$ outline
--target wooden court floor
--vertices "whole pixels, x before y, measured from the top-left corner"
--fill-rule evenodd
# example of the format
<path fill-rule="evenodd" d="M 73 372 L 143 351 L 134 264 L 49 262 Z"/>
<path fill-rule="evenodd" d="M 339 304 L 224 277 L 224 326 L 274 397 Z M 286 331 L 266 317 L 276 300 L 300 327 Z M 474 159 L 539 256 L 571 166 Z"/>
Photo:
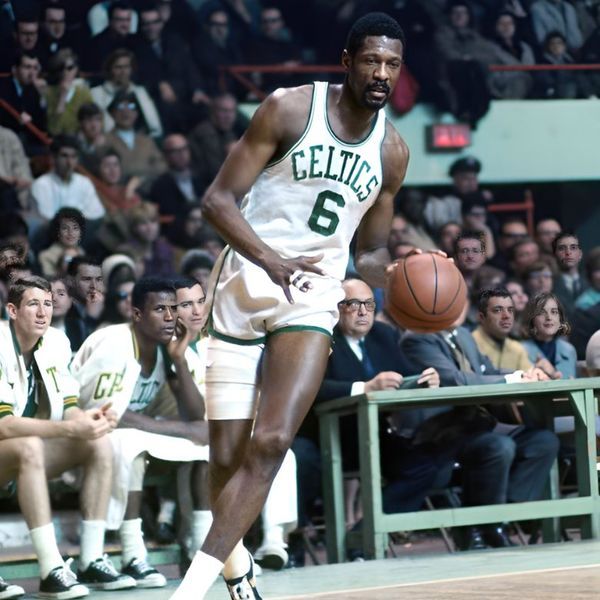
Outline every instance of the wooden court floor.
<path fill-rule="evenodd" d="M 600 600 L 600 542 L 583 541 L 477 552 L 392 558 L 384 560 L 311 567 L 274 572 L 266 572 L 258 579 L 260 592 L 265 600 L 393 600 L 521 600 Z M 106 593 L 102 592 L 93 593 L 90 597 L 108 600 L 168 600 L 178 582 L 172 579 L 166 589 Z M 205 600 L 226 600 L 229 596 L 220 580 L 210 591 Z"/>

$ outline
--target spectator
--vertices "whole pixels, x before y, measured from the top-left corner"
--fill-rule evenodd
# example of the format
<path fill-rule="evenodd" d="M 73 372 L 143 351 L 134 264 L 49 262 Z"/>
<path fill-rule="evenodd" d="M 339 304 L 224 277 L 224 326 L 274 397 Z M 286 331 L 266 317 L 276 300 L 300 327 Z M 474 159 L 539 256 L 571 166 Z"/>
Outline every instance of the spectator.
<path fill-rule="evenodd" d="M 105 131 L 110 131 L 114 126 L 114 122 L 107 109 L 118 91 L 123 91 L 134 94 L 140 113 L 139 126 L 149 135 L 154 138 L 162 137 L 163 130 L 159 115 L 153 100 L 143 86 L 134 84 L 132 80 L 132 75 L 136 67 L 135 56 L 131 50 L 121 48 L 114 51 L 108 56 L 104 64 L 105 82 L 92 88 L 91 93 L 94 100 L 104 111 L 104 123 Z"/>
<path fill-rule="evenodd" d="M 552 243 L 554 239 L 561 231 L 561 226 L 554 218 L 547 218 L 546 219 L 542 219 L 536 224 L 535 233 L 535 240 L 539 246 L 541 259 L 546 262 L 551 268 L 553 272 L 557 270 L 557 265 L 552 248 Z"/>
<path fill-rule="evenodd" d="M 78 138 L 80 145 L 80 158 L 82 166 L 92 172 L 97 173 L 98 167 L 99 156 L 106 147 L 106 138 L 103 123 L 102 111 L 96 103 L 88 103 L 82 105 L 79 109 L 77 115 L 79 126 Z"/>
<path fill-rule="evenodd" d="M 16 134 L 9 129 L 0 126 L 0 214 L 11 211 L 27 211 L 29 207 L 29 198 L 32 176 L 28 161 L 21 143 Z"/>
<path fill-rule="evenodd" d="M 399 204 L 401 213 L 407 221 L 400 239 L 400 242 L 428 251 L 437 249 L 437 245 L 429 234 L 424 214 L 426 201 L 422 192 L 415 188 L 407 188 L 402 192 L 401 199 Z"/>
<path fill-rule="evenodd" d="M 518 281 L 514 279 L 510 279 L 505 282 L 505 287 L 509 292 L 513 301 L 514 307 L 514 324 L 511 333 L 511 337 L 519 340 L 523 338 L 522 331 L 522 320 L 523 314 L 528 302 L 529 298 L 525 292 L 522 284 Z"/>
<path fill-rule="evenodd" d="M 198 169 L 198 174 L 204 182 L 212 182 L 225 159 L 232 145 L 239 137 L 235 129 L 237 110 L 237 100 L 230 94 L 221 94 L 213 99 L 211 103 L 210 118 L 196 126 L 189 136 L 189 140 L 193 161 Z"/>
<path fill-rule="evenodd" d="M 575 308 L 579 310 L 587 310 L 600 302 L 600 248 L 596 247 L 587 255 L 585 262 L 585 268 L 587 279 L 590 285 L 588 288 L 579 295 L 575 302 Z"/>
<path fill-rule="evenodd" d="M 524 286 L 529 296 L 534 296 L 539 293 L 543 292 L 548 293 L 552 291 L 553 283 L 553 274 L 551 269 L 546 262 L 539 260 L 525 268 L 523 278 Z"/>
<path fill-rule="evenodd" d="M 71 355 L 68 341 L 63 333 L 49 327 L 52 313 L 52 297 L 50 285 L 40 277 L 18 280 L 9 290 L 7 306 L 9 321 L 1 322 L 0 362 L 3 374 L 0 413 L 1 458 L 3 466 L 0 484 L 3 488 L 17 480 L 19 506 L 27 524 L 40 570 L 40 596 L 50 598 L 78 598 L 90 594 L 85 584 L 103 589 L 124 589 L 136 586 L 132 579 L 119 574 L 103 551 L 105 523 L 112 477 L 112 456 L 110 440 L 107 435 L 116 425 L 115 415 L 106 407 L 84 412 L 77 407 L 77 385 L 69 375 L 68 368 Z M 51 517 L 51 509 L 47 487 L 49 479 L 77 466 L 83 469 L 82 487 L 80 496 L 81 510 L 83 514 L 79 571 L 76 577 L 60 554 Z M 2 592 L 6 598 L 24 594 L 22 589 L 2 583 Z M 36 373 L 35 386 L 30 382 Z"/>
<path fill-rule="evenodd" d="M 161 18 L 165 25 L 165 29 L 167 33 L 182 36 L 186 43 L 191 44 L 199 32 L 198 18 L 191 5 L 187 0 L 159 0 L 158 5 Z"/>
<path fill-rule="evenodd" d="M 537 74 L 537 78 L 540 97 L 550 99 L 562 99 L 589 98 L 593 93 L 593 89 L 585 74 L 579 72 L 567 70 L 557 70 L 555 71 L 542 71 Z M 544 50 L 541 63 L 553 65 L 569 65 L 575 63 L 573 56 L 568 52 L 564 36 L 560 32 L 555 31 L 549 33 L 544 40 L 543 49 Z"/>
<path fill-rule="evenodd" d="M 112 325 L 126 323 L 131 323 L 133 314 L 131 301 L 132 293 L 135 283 L 135 279 L 126 279 L 122 280 L 117 280 L 111 287 L 110 283 L 107 288 L 105 307 L 101 317 L 98 329 Z"/>
<path fill-rule="evenodd" d="M 511 12 L 503 11 L 496 18 L 494 29 L 494 41 L 497 48 L 497 63 L 505 65 L 532 65 L 536 62 L 532 48 L 518 36 L 515 20 Z M 529 73 L 522 71 L 493 72 L 489 78 L 490 89 L 493 97 L 507 99 L 522 99 L 528 97 L 533 87 L 533 79 Z"/>
<path fill-rule="evenodd" d="M 483 237 L 486 250 L 486 256 L 488 260 L 493 258 L 495 254 L 495 243 L 493 234 L 487 223 L 488 212 L 487 211 L 487 203 L 480 191 L 465 195 L 463 202 L 461 211 L 463 228 L 472 231 L 480 233 Z"/>
<path fill-rule="evenodd" d="M 65 318 L 72 305 L 72 299 L 69 293 L 68 287 L 63 279 L 59 278 L 50 279 L 50 283 L 52 292 L 52 302 L 53 308 L 51 326 L 65 333 Z"/>
<path fill-rule="evenodd" d="M 42 131 L 46 131 L 46 108 L 36 84 L 40 68 L 39 60 L 34 54 L 27 52 L 18 53 L 11 68 L 12 77 L 0 78 L 0 97 L 11 105 L 20 115 L 19 122 L 4 110 L 0 110 L 0 125 L 13 130 L 19 137 L 28 155 L 41 154 L 44 150 L 41 143 L 37 137 L 27 129 L 26 124 L 31 123 Z"/>
<path fill-rule="evenodd" d="M 193 172 L 189 145 L 187 139 L 181 134 L 172 134 L 163 140 L 163 150 L 168 170 L 154 181 L 149 193 L 149 197 L 159 208 L 160 215 L 169 215 L 179 219 L 187 212 L 187 207 L 199 201 L 206 187 L 210 181 L 203 181 Z"/>
<path fill-rule="evenodd" d="M 15 24 L 14 39 L 11 40 L 12 44 L 7 44 L 3 47 L 3 51 L 0 55 L 0 71 L 5 72 L 9 71 L 13 65 L 16 58 L 24 53 L 36 57 L 39 61 L 40 56 L 39 39 L 39 24 L 36 18 L 31 15 L 23 15 L 18 17 Z"/>
<path fill-rule="evenodd" d="M 29 228 L 24 218 L 17 212 L 8 212 L 3 214 L 0 220 L 0 244 L 6 245 L 19 248 L 19 256 L 17 262 L 26 269 L 32 269 L 39 273 L 36 256 L 31 247 L 29 239 Z"/>
<path fill-rule="evenodd" d="M 105 30 L 109 24 L 110 20 L 110 15 L 109 15 L 111 4 L 114 4 L 115 0 L 105 0 L 95 3 L 87 12 L 86 21 L 92 35 L 95 36 Z M 131 13 L 129 33 L 135 34 L 138 28 L 138 17 L 136 12 L 132 11 Z M 123 18 L 120 22 L 124 23 L 129 19 Z"/>
<path fill-rule="evenodd" d="M 197 68 L 191 57 L 189 48 L 179 35 L 164 32 L 164 26 L 157 4 L 150 4 L 139 10 L 140 30 L 135 40 L 133 48 L 137 59 L 138 68 L 137 75 L 140 81 L 147 89 L 157 106 L 163 123 L 167 132 L 186 131 L 205 115 L 209 99 L 204 90 L 204 85 Z"/>
<path fill-rule="evenodd" d="M 493 288 L 484 290 L 479 294 L 478 309 L 479 326 L 471 333 L 480 352 L 489 358 L 496 369 L 506 369 L 510 371 L 528 371 L 532 366 L 525 349 L 522 344 L 509 338 L 515 324 L 515 306 L 510 292 L 504 288 Z"/>
<path fill-rule="evenodd" d="M 101 268 L 98 262 L 86 256 L 77 256 L 67 265 L 67 282 L 73 303 L 65 318 L 65 332 L 70 342 L 72 350 L 76 352 L 84 341 L 97 327 L 104 308 L 104 287 Z"/>
<path fill-rule="evenodd" d="M 532 4 L 530 9 L 533 28 L 537 39 L 538 44 L 545 46 L 550 33 L 557 32 L 566 43 L 569 50 L 576 51 L 583 45 L 583 38 L 577 18 L 576 12 L 572 4 L 564 0 L 537 0 Z"/>
<path fill-rule="evenodd" d="M 552 244 L 559 271 L 557 277 L 555 278 L 553 290 L 560 301 L 565 312 L 567 321 L 570 321 L 573 315 L 575 306 L 575 301 L 588 287 L 588 283 L 585 278 L 581 275 L 579 270 L 583 255 L 578 238 L 573 232 L 563 231 L 554 240 Z"/>
<path fill-rule="evenodd" d="M 454 254 L 456 265 L 461 272 L 469 290 L 472 290 L 474 274 L 482 269 L 486 260 L 486 252 L 485 243 L 481 234 L 477 232 L 463 231 L 459 237 L 454 240 Z"/>
<path fill-rule="evenodd" d="M 260 22 L 260 34 L 255 38 L 249 40 L 245 53 L 249 56 L 248 64 L 267 65 L 282 65 L 291 67 L 299 65 L 303 59 L 300 47 L 295 44 L 285 22 L 281 11 L 278 7 L 271 5 L 264 5 L 261 11 Z M 253 82 L 265 93 L 269 93 L 279 87 L 287 87 L 301 84 L 303 79 L 296 74 L 283 74 L 253 73 Z"/>
<path fill-rule="evenodd" d="M 509 256 L 509 262 L 512 274 L 520 280 L 524 281 L 527 269 L 534 263 L 538 261 L 540 257 L 539 248 L 535 242 L 530 238 L 523 238 L 516 242 L 511 248 Z"/>
<path fill-rule="evenodd" d="M 450 221 L 462 222 L 462 204 L 464 199 L 472 199 L 474 194 L 480 192 L 479 180 L 478 176 L 481 170 L 481 164 L 479 160 L 470 156 L 454 160 L 449 169 L 449 175 L 452 179 L 452 189 L 449 194 L 441 198 L 429 197 L 425 211 L 425 218 L 430 228 L 436 230 Z M 487 189 L 481 192 L 486 203 L 492 201 L 493 197 Z"/>
<path fill-rule="evenodd" d="M 77 133 L 78 127 L 77 115 L 80 107 L 84 104 L 92 102 L 92 98 L 88 86 L 83 80 L 78 78 L 78 58 L 70 48 L 65 48 L 60 50 L 48 60 L 48 86 L 45 92 L 45 96 L 47 104 L 48 132 L 53 135 L 64 134 L 73 135 Z"/>
<path fill-rule="evenodd" d="M 65 5 L 61 2 L 54 2 L 45 4 L 42 10 L 42 28 L 39 42 L 43 64 L 48 64 L 49 59 L 61 49 L 69 48 L 75 52 L 79 53 L 80 49 L 80 41 L 73 33 L 67 30 L 67 13 Z"/>
<path fill-rule="evenodd" d="M 99 187 L 99 194 L 105 204 L 113 209 L 113 218 L 114 216 L 114 211 L 119 211 L 126 210 L 142 202 L 137 190 L 141 182 L 140 177 L 134 176 L 124 181 L 121 164 L 121 159 L 118 152 L 108 147 L 100 156 L 97 170 L 100 180 L 103 185 Z"/>
<path fill-rule="evenodd" d="M 450 221 L 439 228 L 437 238 L 438 240 L 437 247 L 441 250 L 446 253 L 449 258 L 454 258 L 454 241 L 459 237 L 462 232 L 462 228 L 460 224 L 454 221 Z"/>
<path fill-rule="evenodd" d="M 52 245 L 39 253 L 39 260 L 43 275 L 48 278 L 66 275 L 67 265 L 77 256 L 83 256 L 84 252 L 80 245 L 85 231 L 85 220 L 81 212 L 75 208 L 64 207 L 57 212 L 49 224 L 49 235 Z"/>
<path fill-rule="evenodd" d="M 132 256 L 135 262 L 143 263 L 144 267 L 143 274 L 166 277 L 171 276 L 175 273 L 173 251 L 170 245 L 160 234 L 159 214 L 155 205 L 147 202 L 143 202 L 130 209 L 127 215 L 130 239 L 120 246 L 116 251 Z"/>
<path fill-rule="evenodd" d="M 182 257 L 180 263 L 180 271 L 183 276 L 196 280 L 201 285 L 203 289 L 207 289 L 210 275 L 215 262 L 214 258 L 207 251 L 191 249 L 186 252 Z"/>
<path fill-rule="evenodd" d="M 540 364 L 541 360 L 546 359 L 544 370 L 552 379 L 567 379 L 576 377 L 576 352 L 574 347 L 561 337 L 566 337 L 570 332 L 570 327 L 565 317 L 565 313 L 558 297 L 552 293 L 541 293 L 530 299 L 524 315 L 524 333 L 527 338 L 523 342 L 531 361 Z"/>
<path fill-rule="evenodd" d="M 112 254 L 104 259 L 101 266 L 102 272 L 102 277 L 106 288 L 113 288 L 120 281 L 136 280 L 142 275 L 136 269 L 136 264 L 132 258 L 124 254 Z"/>
<path fill-rule="evenodd" d="M 149 185 L 151 181 L 165 171 L 165 164 L 163 156 L 153 140 L 145 134 L 135 130 L 135 125 L 139 115 L 139 107 L 134 93 L 119 90 L 115 95 L 108 108 L 109 112 L 115 123 L 114 129 L 107 134 L 107 143 L 120 154 L 123 174 L 127 178 L 137 175 Z"/>
<path fill-rule="evenodd" d="M 34 181 L 31 190 L 39 214 L 46 220 L 52 219 L 59 209 L 67 206 L 79 209 L 87 220 L 95 221 L 104 217 L 105 211 L 90 180 L 86 177 L 75 172 L 78 162 L 78 141 L 72 136 L 65 136 L 61 135 L 54 139 L 51 146 L 52 162 L 52 168 L 50 172 L 41 176 Z"/>
<path fill-rule="evenodd" d="M 521 219 L 512 216 L 501 223 L 498 239 L 496 256 L 490 261 L 490 264 L 508 273 L 510 269 L 509 258 L 512 247 L 518 242 L 528 237 L 528 232 L 527 227 Z"/>
<path fill-rule="evenodd" d="M 105 60 L 112 52 L 120 48 L 131 49 L 133 37 L 130 33 L 133 11 L 129 1 L 118 0 L 111 3 L 108 10 L 109 16 L 109 22 L 106 28 L 91 39 L 90 46 L 85 54 L 86 61 L 84 65 L 86 70 L 96 73 L 100 71 Z"/>
<path fill-rule="evenodd" d="M 459 119 L 474 125 L 488 112 L 491 97 L 488 82 L 487 65 L 495 63 L 499 53 L 494 45 L 483 37 L 476 31 L 470 4 L 465 0 L 451 0 L 448 5 L 448 25 L 439 29 L 435 36 L 435 43 L 443 64 L 442 81 L 447 92 L 450 111 Z"/>
<path fill-rule="evenodd" d="M 219 85 L 220 73 L 220 68 L 241 63 L 241 51 L 237 43 L 230 34 L 230 20 L 227 12 L 219 7 L 210 12 L 204 25 L 204 35 L 197 36 L 192 45 L 192 55 L 205 81 L 205 91 L 210 96 L 214 96 L 222 91 Z M 232 87 L 229 83 L 228 88 Z"/>
<path fill-rule="evenodd" d="M 476 435 L 455 450 L 458 461 L 466 470 L 463 479 L 463 504 L 472 505 L 497 504 L 535 500 L 542 498 L 550 469 L 557 455 L 559 445 L 557 437 L 551 431 L 521 426 L 514 419 L 510 422 L 501 421 L 496 429 L 493 419 L 483 431 L 481 421 Z M 479 351 L 472 335 L 461 326 L 457 326 L 439 333 L 423 334 L 406 333 L 401 340 L 401 348 L 417 367 L 432 366 L 440 373 L 441 386 L 473 385 L 536 381 L 548 378 L 540 369 L 510 372 L 495 368 L 489 359 Z M 481 541 L 496 547 L 513 545 L 501 525 L 469 529 L 466 544 L 481 548 Z M 455 428 L 460 417 L 447 421 L 447 426 Z M 494 405 L 488 408 L 494 412 Z"/>

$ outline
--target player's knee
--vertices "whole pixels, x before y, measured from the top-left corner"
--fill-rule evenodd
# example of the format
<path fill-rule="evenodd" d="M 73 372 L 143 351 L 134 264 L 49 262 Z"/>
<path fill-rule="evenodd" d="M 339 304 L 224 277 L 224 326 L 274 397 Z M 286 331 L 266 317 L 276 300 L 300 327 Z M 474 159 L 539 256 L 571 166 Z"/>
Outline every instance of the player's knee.
<path fill-rule="evenodd" d="M 279 431 L 255 431 L 252 438 L 250 445 L 251 454 L 263 461 L 281 463 L 292 442 L 292 438 L 287 433 Z"/>
<path fill-rule="evenodd" d="M 42 439 L 36 436 L 28 436 L 20 438 L 16 439 L 17 447 L 17 451 L 21 468 L 44 468 L 44 445 Z"/>
<path fill-rule="evenodd" d="M 107 464 L 112 464 L 113 453 L 112 449 L 112 445 L 108 436 L 104 436 L 93 440 L 89 440 L 86 442 L 94 462 L 101 462 Z"/>

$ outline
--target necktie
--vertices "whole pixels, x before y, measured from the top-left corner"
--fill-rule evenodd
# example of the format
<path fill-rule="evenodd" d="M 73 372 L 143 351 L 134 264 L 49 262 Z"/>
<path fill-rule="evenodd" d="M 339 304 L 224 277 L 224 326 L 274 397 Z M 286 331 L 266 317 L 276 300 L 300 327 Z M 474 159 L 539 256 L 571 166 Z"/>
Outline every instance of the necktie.
<path fill-rule="evenodd" d="M 375 369 L 369 357 L 366 347 L 365 340 L 363 339 L 359 341 L 359 346 L 361 350 L 362 354 L 362 363 L 363 369 L 365 376 L 369 379 L 373 378 L 376 374 Z"/>

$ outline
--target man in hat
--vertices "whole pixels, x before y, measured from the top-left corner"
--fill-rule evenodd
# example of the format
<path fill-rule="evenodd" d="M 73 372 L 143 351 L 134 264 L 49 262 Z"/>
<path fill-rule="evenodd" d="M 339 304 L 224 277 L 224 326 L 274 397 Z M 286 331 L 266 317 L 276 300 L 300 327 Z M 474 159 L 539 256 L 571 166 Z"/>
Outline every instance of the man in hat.
<path fill-rule="evenodd" d="M 467 156 L 456 160 L 451 165 L 448 173 L 452 180 L 452 188 L 449 194 L 440 198 L 430 197 L 425 210 L 425 218 L 430 227 L 435 231 L 449 221 L 461 222 L 462 218 L 461 212 L 462 204 L 465 200 L 472 201 L 476 199 L 482 199 L 486 202 L 490 202 L 494 199 L 488 190 L 480 191 L 478 175 L 481 170 L 482 166 L 479 160 L 472 156 Z"/>
<path fill-rule="evenodd" d="M 113 119 L 115 124 L 114 129 L 106 135 L 106 143 L 121 155 L 123 175 L 126 179 L 135 176 L 147 179 L 153 179 L 165 171 L 166 167 L 163 156 L 156 144 L 149 136 L 135 129 L 135 125 L 139 115 L 139 108 L 135 94 L 131 92 L 120 90 L 115 95 L 108 107 L 108 111 Z"/>

